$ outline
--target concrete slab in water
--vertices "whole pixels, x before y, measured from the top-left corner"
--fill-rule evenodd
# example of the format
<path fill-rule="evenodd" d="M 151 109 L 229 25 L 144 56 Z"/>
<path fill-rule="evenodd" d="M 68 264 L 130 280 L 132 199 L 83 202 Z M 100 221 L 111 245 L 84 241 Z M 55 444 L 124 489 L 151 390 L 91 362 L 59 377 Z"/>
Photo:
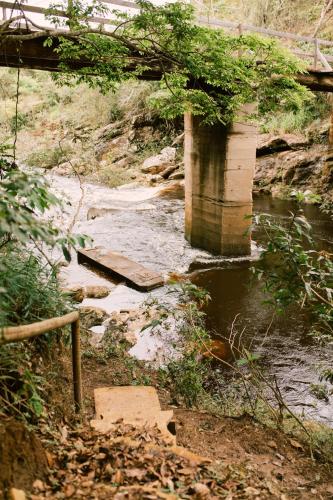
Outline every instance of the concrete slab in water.
<path fill-rule="evenodd" d="M 148 291 L 164 284 L 164 280 L 162 275 L 143 266 L 127 258 L 120 254 L 113 252 L 102 247 L 98 248 L 78 251 L 78 263 L 87 262 L 101 269 L 118 278 L 123 279 L 130 285 L 141 291 Z"/>
<path fill-rule="evenodd" d="M 94 392 L 96 415 L 96 419 L 91 421 L 92 427 L 101 432 L 108 432 L 113 428 L 113 424 L 121 419 L 126 423 L 140 427 L 148 425 L 152 427 L 157 426 L 165 436 L 175 442 L 175 438 L 169 431 L 167 426 L 173 415 L 173 411 L 161 411 L 160 405 L 157 393 L 155 388 L 147 386 L 124 386 L 120 387 L 108 387 L 95 389 Z"/>

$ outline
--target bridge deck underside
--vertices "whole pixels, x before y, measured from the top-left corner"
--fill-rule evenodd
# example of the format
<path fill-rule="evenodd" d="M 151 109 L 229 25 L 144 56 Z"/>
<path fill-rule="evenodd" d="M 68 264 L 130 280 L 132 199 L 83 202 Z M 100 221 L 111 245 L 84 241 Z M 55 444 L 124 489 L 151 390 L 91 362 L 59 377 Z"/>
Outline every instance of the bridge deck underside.
<path fill-rule="evenodd" d="M 54 50 L 55 46 L 51 47 L 44 46 L 45 37 L 41 37 L 34 39 L 25 41 L 20 43 L 16 42 L 12 39 L 8 38 L 0 43 L 0 66 L 17 68 L 18 67 L 55 72 L 56 71 L 62 71 L 59 67 L 60 60 L 58 55 Z M 303 85 L 315 91 L 333 92 L 333 71 L 321 71 L 309 70 L 308 73 L 298 75 L 297 80 Z M 83 68 L 91 68 L 91 74 L 94 74 L 94 64 L 88 60 L 67 61 L 71 69 L 76 70 Z M 159 80 L 161 77 L 161 73 L 153 67 L 151 70 L 147 70 L 140 78 L 146 80 Z"/>

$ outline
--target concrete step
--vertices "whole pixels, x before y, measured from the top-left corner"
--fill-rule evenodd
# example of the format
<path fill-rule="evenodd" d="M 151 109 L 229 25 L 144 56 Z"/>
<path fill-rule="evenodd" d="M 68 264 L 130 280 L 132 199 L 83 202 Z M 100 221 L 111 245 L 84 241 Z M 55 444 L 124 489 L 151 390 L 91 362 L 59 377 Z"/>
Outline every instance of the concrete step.
<path fill-rule="evenodd" d="M 175 436 L 170 432 L 168 428 L 173 416 L 173 410 L 162 411 L 160 405 L 157 393 L 155 387 L 145 386 L 122 386 L 118 387 L 112 387 L 98 388 L 94 390 L 96 418 L 91 421 L 91 426 L 101 432 L 106 433 L 113 429 L 116 422 L 121 420 L 136 427 L 152 427 L 157 426 L 165 437 L 172 443 L 175 444 Z"/>

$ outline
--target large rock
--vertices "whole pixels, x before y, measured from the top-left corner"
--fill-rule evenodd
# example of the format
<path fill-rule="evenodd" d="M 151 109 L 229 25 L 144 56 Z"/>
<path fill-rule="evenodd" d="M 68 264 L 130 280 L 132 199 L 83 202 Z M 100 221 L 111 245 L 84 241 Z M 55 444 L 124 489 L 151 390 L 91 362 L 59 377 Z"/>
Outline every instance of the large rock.
<path fill-rule="evenodd" d="M 107 125 L 104 127 L 98 130 L 97 135 L 97 139 L 106 140 L 110 140 L 123 134 L 125 130 L 126 122 L 127 121 L 121 120 Z"/>
<path fill-rule="evenodd" d="M 74 173 L 71 164 L 68 162 L 64 162 L 57 166 L 53 168 L 52 169 L 52 173 L 62 176 L 68 176 Z"/>
<path fill-rule="evenodd" d="M 257 157 L 273 154 L 279 152 L 291 150 L 296 150 L 301 149 L 307 146 L 309 142 L 305 137 L 301 135 L 289 134 L 285 134 L 280 136 L 276 136 L 272 137 L 268 134 L 260 135 L 257 148 Z"/>
<path fill-rule="evenodd" d="M 254 185 L 260 188 L 269 188 L 273 195 L 279 195 L 281 189 L 287 188 L 300 189 L 300 190 L 309 189 L 315 193 L 320 193 L 328 190 L 329 178 L 325 173 L 325 160 L 327 153 L 327 147 L 321 145 L 317 145 L 310 148 L 297 151 L 291 150 L 278 153 L 268 156 L 264 156 L 257 159 Z"/>
<path fill-rule="evenodd" d="M 81 324 L 83 328 L 89 329 L 94 326 L 101 325 L 109 316 L 107 312 L 103 309 L 98 307 L 90 306 L 82 306 L 79 308 L 80 318 Z"/>
<path fill-rule="evenodd" d="M 166 184 L 159 190 L 157 195 L 160 197 L 179 198 L 183 198 L 184 194 L 184 189 L 185 185 L 184 180 L 178 180 L 170 182 Z"/>
<path fill-rule="evenodd" d="M 92 285 L 90 286 L 86 286 L 85 289 L 85 296 L 88 298 L 103 298 L 107 297 L 110 293 L 110 288 L 106 286 L 100 285 Z"/>
<path fill-rule="evenodd" d="M 184 179 L 185 175 L 183 171 L 177 171 L 173 173 L 169 176 L 169 180 L 179 180 Z"/>
<path fill-rule="evenodd" d="M 78 302 L 79 303 L 83 301 L 85 297 L 85 290 L 83 286 L 79 285 L 73 285 L 62 289 L 62 292 L 70 296 L 70 297 L 74 302 Z"/>
<path fill-rule="evenodd" d="M 147 158 L 144 162 L 141 169 L 142 173 L 158 174 L 164 170 L 168 167 L 175 161 L 176 153 L 176 148 L 170 147 L 166 147 L 157 155 Z"/>
<path fill-rule="evenodd" d="M 160 175 L 165 179 L 169 178 L 172 173 L 176 170 L 179 169 L 179 165 L 172 165 L 166 168 L 166 169 L 162 171 Z"/>

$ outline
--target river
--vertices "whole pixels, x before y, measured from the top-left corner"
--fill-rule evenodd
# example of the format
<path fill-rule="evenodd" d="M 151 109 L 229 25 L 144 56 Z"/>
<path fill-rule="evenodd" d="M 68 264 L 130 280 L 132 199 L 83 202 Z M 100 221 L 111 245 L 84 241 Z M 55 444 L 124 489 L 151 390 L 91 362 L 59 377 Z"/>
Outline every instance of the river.
<path fill-rule="evenodd" d="M 262 237 L 259 233 L 253 235 L 254 241 L 252 259 L 243 259 L 218 258 L 208 253 L 191 247 L 184 238 L 184 200 L 177 194 L 160 196 L 160 187 L 142 187 L 133 185 L 115 189 L 84 183 L 84 196 L 74 231 L 85 233 L 94 238 L 94 244 L 104 246 L 120 253 L 167 276 L 169 272 L 185 273 L 190 271 L 193 282 L 205 288 L 212 298 L 207 307 L 207 326 L 213 336 L 228 336 L 231 324 L 236 316 L 239 327 L 245 328 L 243 337 L 262 358 L 269 373 L 275 374 L 284 399 L 292 409 L 333 426 L 333 394 L 326 400 L 318 399 L 312 392 L 312 384 L 320 384 L 319 375 L 323 366 L 332 366 L 333 356 L 333 342 L 325 347 L 319 347 L 311 341 L 307 335 L 309 328 L 307 321 L 298 311 L 290 309 L 287 314 L 276 319 L 266 334 L 273 313 L 262 304 L 263 298 L 260 283 L 250 285 L 251 277 L 250 267 L 254 265 Z M 98 305 L 109 311 L 139 307 L 149 296 L 130 289 L 122 284 L 111 282 L 104 276 L 96 275 L 94 271 L 79 265 L 74 260 L 65 271 L 67 282 L 79 284 L 111 284 L 112 292 L 107 299 L 85 299 L 84 305 Z M 81 194 L 79 182 L 75 179 L 56 176 L 50 176 L 54 190 L 70 201 L 65 210 L 57 213 L 58 222 L 66 226 L 76 210 Z M 317 207 L 307 204 L 304 208 L 304 214 L 313 226 L 314 238 L 321 249 L 333 251 L 333 224 Z M 254 198 L 254 211 L 275 214 L 281 221 L 296 207 L 293 202 L 277 200 L 267 196 Z M 88 209 L 101 207 L 110 209 L 108 213 L 93 220 L 87 220 Z M 159 300 L 170 300 L 169 287 L 163 287 L 148 295 Z M 141 358 L 150 359 L 145 353 L 151 339 L 145 337 L 135 353 Z"/>

